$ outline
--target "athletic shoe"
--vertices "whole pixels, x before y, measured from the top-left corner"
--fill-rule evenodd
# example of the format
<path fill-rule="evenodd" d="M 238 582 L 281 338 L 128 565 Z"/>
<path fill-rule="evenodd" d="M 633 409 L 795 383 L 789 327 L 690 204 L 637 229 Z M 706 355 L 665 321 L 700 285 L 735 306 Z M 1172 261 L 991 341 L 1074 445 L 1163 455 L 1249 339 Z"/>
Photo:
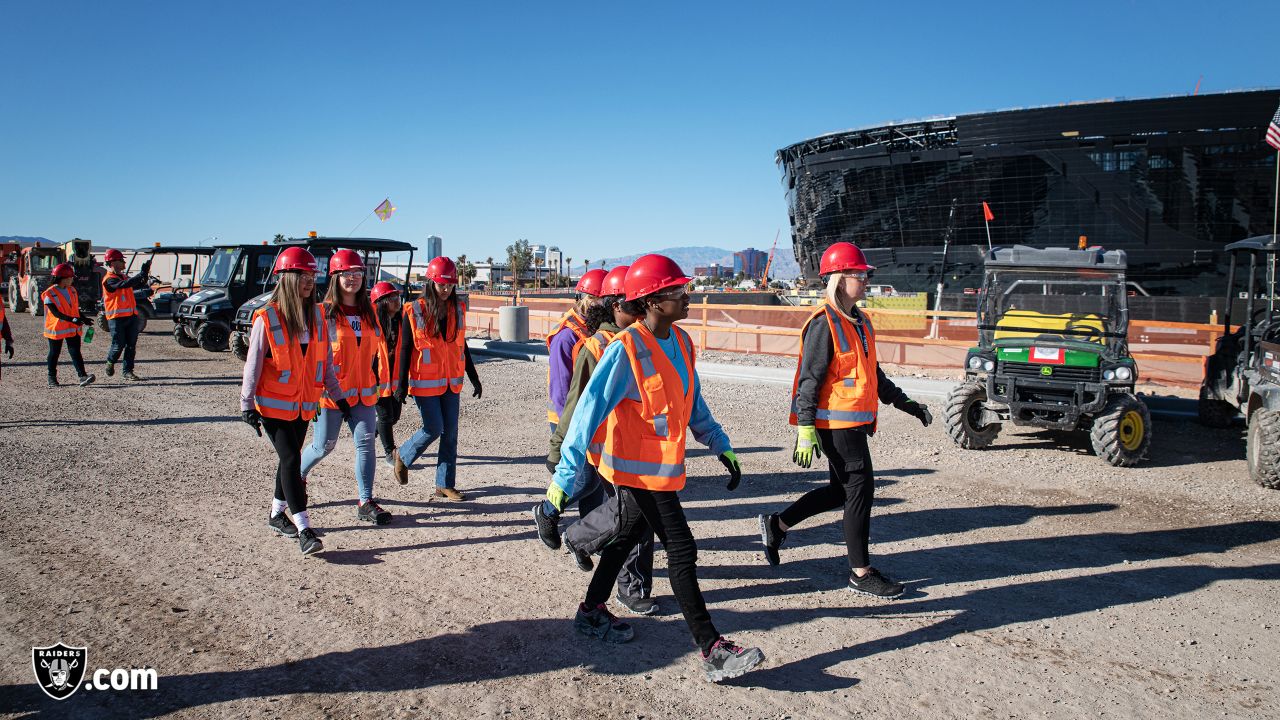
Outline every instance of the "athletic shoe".
<path fill-rule="evenodd" d="M 403 485 L 408 483 L 408 478 L 409 470 L 397 452 L 394 456 L 393 461 L 393 467 L 394 473 L 399 483 Z"/>
<path fill-rule="evenodd" d="M 606 609 L 605 604 L 601 603 L 589 611 L 585 609 L 585 604 L 580 604 L 575 617 L 574 626 L 577 631 L 585 635 L 598 638 L 611 643 L 625 643 L 634 638 L 634 631 L 629 624 L 620 620 Z"/>
<path fill-rule="evenodd" d="M 881 573 L 872 567 L 865 576 L 859 577 L 851 572 L 848 584 L 849 589 L 854 592 L 881 598 L 890 599 L 896 598 L 902 595 L 904 591 L 904 585 L 895 582 Z"/>
<path fill-rule="evenodd" d="M 56 377 L 49 377 L 47 382 L 49 387 L 59 387 L 60 383 Z"/>
<path fill-rule="evenodd" d="M 106 365 L 106 376 L 110 377 L 114 376 L 115 372 L 115 363 L 108 361 Z"/>
<path fill-rule="evenodd" d="M 298 533 L 298 538 L 301 551 L 304 557 L 323 551 L 323 544 L 311 528 L 305 528 Z"/>
<path fill-rule="evenodd" d="M 122 375 L 123 379 L 133 382 L 137 382 L 143 380 L 132 371 L 125 371 Z"/>
<path fill-rule="evenodd" d="M 392 518 L 392 514 L 379 506 L 375 501 L 371 500 L 370 501 L 358 504 L 357 513 L 358 520 L 372 523 L 376 525 L 384 525 L 389 523 Z"/>
<path fill-rule="evenodd" d="M 396 467 L 396 459 L 394 456 L 395 452 L 393 451 L 384 456 L 384 461 L 388 466 L 394 470 Z"/>
<path fill-rule="evenodd" d="M 757 648 L 742 648 L 726 638 L 722 637 L 715 642 L 709 653 L 703 653 L 703 667 L 708 681 L 715 682 L 738 677 L 750 671 L 765 660 L 763 652 Z"/>
<path fill-rule="evenodd" d="M 434 492 L 434 496 L 453 501 L 460 501 L 465 500 L 465 496 L 459 491 L 453 488 L 436 488 Z"/>
<path fill-rule="evenodd" d="M 83 387 L 87 386 L 95 382 L 96 378 L 94 374 L 85 375 L 79 376 L 79 385 Z"/>
<path fill-rule="evenodd" d="M 761 534 L 761 538 L 767 563 L 774 566 L 780 565 L 779 548 L 788 533 L 781 530 L 777 514 L 759 515 L 759 523 Z"/>
<path fill-rule="evenodd" d="M 574 547 L 567 541 L 564 542 L 565 546 L 573 556 L 578 569 L 588 573 L 594 569 L 594 564 L 590 554 Z"/>
<path fill-rule="evenodd" d="M 553 550 L 561 548 L 562 540 L 558 525 L 558 518 L 552 518 L 545 513 L 542 502 L 538 502 L 532 509 L 533 516 L 538 536 L 545 546 Z"/>
<path fill-rule="evenodd" d="M 283 511 L 274 515 L 270 516 L 268 524 L 270 528 L 283 537 L 292 538 L 296 538 L 298 534 L 297 528 Z"/>
<path fill-rule="evenodd" d="M 658 604 L 653 600 L 649 598 L 633 597 L 629 597 L 619 594 L 615 596 L 615 601 L 620 605 L 633 614 L 645 616 L 657 614 L 658 610 Z"/>

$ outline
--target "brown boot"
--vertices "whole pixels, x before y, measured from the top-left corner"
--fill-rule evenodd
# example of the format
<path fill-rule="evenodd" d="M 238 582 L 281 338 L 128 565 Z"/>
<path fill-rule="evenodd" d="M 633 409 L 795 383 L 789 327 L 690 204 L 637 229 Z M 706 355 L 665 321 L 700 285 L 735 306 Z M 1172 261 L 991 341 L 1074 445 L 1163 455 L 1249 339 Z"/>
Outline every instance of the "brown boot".
<path fill-rule="evenodd" d="M 394 473 L 399 483 L 403 485 L 408 483 L 408 477 L 409 469 L 403 462 L 398 452 L 394 455 Z"/>
<path fill-rule="evenodd" d="M 433 494 L 437 497 L 441 497 L 453 501 L 460 501 L 465 499 L 465 496 L 459 491 L 453 488 L 436 488 Z"/>

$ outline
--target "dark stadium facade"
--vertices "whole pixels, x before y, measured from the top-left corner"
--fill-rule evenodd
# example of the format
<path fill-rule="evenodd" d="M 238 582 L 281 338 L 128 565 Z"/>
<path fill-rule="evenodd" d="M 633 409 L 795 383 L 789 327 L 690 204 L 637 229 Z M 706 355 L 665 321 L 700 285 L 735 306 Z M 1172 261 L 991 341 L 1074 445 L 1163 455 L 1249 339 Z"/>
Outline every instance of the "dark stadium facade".
<path fill-rule="evenodd" d="M 1221 250 L 1227 243 L 1271 232 L 1277 153 L 1263 142 L 1266 126 L 1280 102 L 1280 89 L 1154 99 L 1106 101 L 956 116 L 828 134 L 778 150 L 777 157 L 786 190 L 795 253 L 805 279 L 814 281 L 821 252 L 835 241 L 850 241 L 865 249 L 877 268 L 874 281 L 904 291 L 932 291 L 941 271 L 943 238 L 952 233 L 945 294 L 979 286 L 982 256 L 988 244 L 981 203 L 991 207 L 990 240 L 994 245 L 1076 246 L 1082 234 L 1089 244 L 1128 251 L 1131 280 L 1150 296 L 1211 296 L 1223 292 L 1226 259 Z"/>

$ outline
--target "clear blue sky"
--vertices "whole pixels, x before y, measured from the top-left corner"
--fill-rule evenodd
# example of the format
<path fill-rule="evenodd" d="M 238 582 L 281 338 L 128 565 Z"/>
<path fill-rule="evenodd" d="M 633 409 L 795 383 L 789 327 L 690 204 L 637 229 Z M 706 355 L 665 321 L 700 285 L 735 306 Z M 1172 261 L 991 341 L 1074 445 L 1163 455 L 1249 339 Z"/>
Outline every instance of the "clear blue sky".
<path fill-rule="evenodd" d="M 256 242 L 278 233 L 345 235 L 386 196 L 399 208 L 390 222 L 366 221 L 357 234 L 423 242 L 428 233 L 443 236 L 447 255 L 500 256 L 514 238 L 560 246 L 569 256 L 597 258 L 678 245 L 767 248 L 780 226 L 786 239 L 786 208 L 773 153 L 782 146 L 822 133 L 899 119 L 1093 99 L 1188 94 L 1203 74 L 1202 92 L 1280 85 L 1275 4 L 1182 2 L 824 3 L 455 3 L 213 2 L 79 2 L 0 0 L 0 235 L 82 236 L 115 246 L 204 241 Z"/>

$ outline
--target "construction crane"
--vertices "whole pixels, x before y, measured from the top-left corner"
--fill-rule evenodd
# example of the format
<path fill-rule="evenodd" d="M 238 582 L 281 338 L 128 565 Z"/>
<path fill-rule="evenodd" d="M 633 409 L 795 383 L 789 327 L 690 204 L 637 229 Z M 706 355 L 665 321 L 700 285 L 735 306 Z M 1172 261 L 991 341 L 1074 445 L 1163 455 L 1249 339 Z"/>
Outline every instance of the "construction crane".
<path fill-rule="evenodd" d="M 775 234 L 775 239 L 761 279 L 761 286 L 763 289 L 767 289 L 769 284 L 768 278 L 769 276 L 769 272 L 776 249 L 777 244 L 780 234 L 780 227 Z"/>

